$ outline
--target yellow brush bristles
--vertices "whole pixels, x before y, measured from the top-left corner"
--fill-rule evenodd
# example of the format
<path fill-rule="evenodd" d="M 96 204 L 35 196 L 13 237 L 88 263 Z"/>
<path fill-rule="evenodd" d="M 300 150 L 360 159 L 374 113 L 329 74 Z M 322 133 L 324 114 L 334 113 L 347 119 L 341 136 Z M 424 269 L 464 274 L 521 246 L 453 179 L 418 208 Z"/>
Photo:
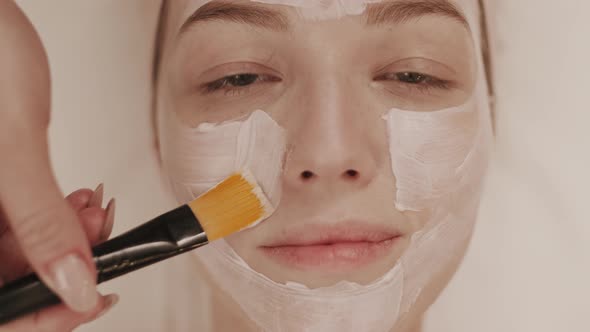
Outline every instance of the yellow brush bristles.
<path fill-rule="evenodd" d="M 227 236 L 257 223 L 270 216 L 273 211 L 273 207 L 251 173 L 247 171 L 244 171 L 230 176 L 223 181 L 188 204 L 191 209 L 199 221 L 205 232 L 210 242 Z"/>

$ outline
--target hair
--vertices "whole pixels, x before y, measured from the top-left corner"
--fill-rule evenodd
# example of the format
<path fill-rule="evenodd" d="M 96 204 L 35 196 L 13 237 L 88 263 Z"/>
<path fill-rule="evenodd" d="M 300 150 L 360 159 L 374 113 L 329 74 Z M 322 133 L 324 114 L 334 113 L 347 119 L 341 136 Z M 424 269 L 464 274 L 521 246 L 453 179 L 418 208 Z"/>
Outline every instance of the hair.
<path fill-rule="evenodd" d="M 166 30 L 169 6 L 168 5 L 168 0 L 162 0 L 159 13 L 154 45 L 154 52 L 152 66 L 152 80 L 155 85 L 158 80 L 159 73 L 163 47 Z"/>
<path fill-rule="evenodd" d="M 495 110 L 496 98 L 495 90 L 494 69 L 494 65 L 491 54 L 492 53 L 492 49 L 490 41 L 489 22 L 488 20 L 487 9 L 483 0 L 478 0 L 480 11 L 480 22 L 481 38 L 482 42 L 481 47 L 483 62 L 485 69 L 488 92 L 490 107 L 490 113 L 493 133 L 495 133 L 496 125 L 496 114 Z"/>
<path fill-rule="evenodd" d="M 488 93 L 490 100 L 492 123 L 495 132 L 495 94 L 493 70 L 493 64 L 491 54 L 489 27 L 484 0 L 478 0 L 480 11 L 480 27 L 482 44 L 481 49 L 486 76 Z M 159 75 L 162 52 L 166 30 L 169 6 L 168 5 L 168 0 L 162 0 L 159 15 L 155 39 L 152 73 L 153 97 L 153 108 L 155 111 L 156 103 L 156 94 Z M 153 127 L 156 128 L 156 123 L 155 112 L 152 112 Z"/>

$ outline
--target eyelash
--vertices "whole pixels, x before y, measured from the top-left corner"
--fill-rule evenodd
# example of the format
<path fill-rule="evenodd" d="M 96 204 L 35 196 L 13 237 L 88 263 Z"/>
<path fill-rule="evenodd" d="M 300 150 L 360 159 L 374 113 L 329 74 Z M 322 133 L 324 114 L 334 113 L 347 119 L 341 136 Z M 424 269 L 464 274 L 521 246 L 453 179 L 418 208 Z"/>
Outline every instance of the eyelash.
<path fill-rule="evenodd" d="M 280 82 L 281 79 L 268 75 L 249 73 L 241 73 L 223 77 L 220 79 L 204 84 L 203 87 L 204 92 L 210 94 L 217 92 L 223 91 L 226 96 L 234 96 L 240 94 L 247 93 L 250 88 L 256 83 Z M 239 80 L 244 80 L 247 82 L 243 85 L 236 85 L 236 82 L 232 82 L 232 80 L 238 81 Z"/>
<path fill-rule="evenodd" d="M 443 90 L 449 90 L 451 87 L 451 81 L 440 79 L 433 76 L 417 72 L 409 71 L 405 72 L 387 73 L 379 76 L 374 80 L 381 81 L 396 81 L 401 83 L 405 85 L 410 88 L 416 88 L 422 91 L 426 91 L 434 89 Z M 418 81 L 416 82 L 408 82 L 410 81 Z"/>
<path fill-rule="evenodd" d="M 202 88 L 205 93 L 210 94 L 222 91 L 227 96 L 234 96 L 246 93 L 256 83 L 280 82 L 282 79 L 268 75 L 249 73 L 240 73 L 223 77 L 220 79 L 204 84 Z M 401 83 L 409 88 L 417 89 L 421 92 L 428 92 L 431 90 L 449 90 L 451 87 L 451 81 L 440 79 L 423 73 L 407 71 L 409 72 L 386 73 L 375 78 L 376 81 L 396 81 Z M 244 85 L 235 84 L 238 80 L 243 80 Z"/>

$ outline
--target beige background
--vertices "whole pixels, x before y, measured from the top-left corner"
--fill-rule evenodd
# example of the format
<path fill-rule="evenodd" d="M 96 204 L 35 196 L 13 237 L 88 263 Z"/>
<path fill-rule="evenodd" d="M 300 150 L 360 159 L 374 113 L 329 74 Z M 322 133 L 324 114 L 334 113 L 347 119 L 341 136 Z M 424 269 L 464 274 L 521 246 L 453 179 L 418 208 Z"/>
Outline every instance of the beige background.
<path fill-rule="evenodd" d="M 589 206 L 590 168 L 590 108 L 588 104 L 590 82 L 589 1 L 489 0 L 494 9 L 498 102 L 498 135 L 496 152 L 476 234 L 464 265 L 444 295 L 430 311 L 426 330 L 434 332 L 590 331 L 588 315 L 590 308 L 590 211 Z M 150 145 L 152 139 L 148 115 L 150 103 L 149 77 L 150 59 L 158 0 L 20 0 L 21 4 L 39 30 L 49 53 L 54 85 L 53 120 L 51 131 L 52 160 L 63 190 L 69 192 L 81 187 L 93 187 L 105 181 L 107 195 L 117 197 L 116 234 L 166 209 L 171 204 L 163 199 L 155 157 Z M 86 332 L 105 331 L 162 331 L 163 272 L 169 265 L 163 264 L 110 283 L 100 288 L 106 292 L 119 292 L 122 297 L 120 304 L 102 320 L 79 329 Z"/>

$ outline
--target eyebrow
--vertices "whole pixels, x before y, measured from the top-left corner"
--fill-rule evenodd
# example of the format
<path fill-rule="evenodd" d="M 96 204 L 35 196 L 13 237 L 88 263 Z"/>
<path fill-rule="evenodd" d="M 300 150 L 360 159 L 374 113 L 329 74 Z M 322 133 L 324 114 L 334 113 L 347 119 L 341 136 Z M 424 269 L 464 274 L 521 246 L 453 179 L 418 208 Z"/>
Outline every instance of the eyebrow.
<path fill-rule="evenodd" d="M 447 17 L 455 20 L 469 29 L 468 21 L 460 10 L 453 4 L 447 0 L 402 0 L 404 1 L 386 2 L 369 5 L 366 12 L 366 21 L 368 25 L 398 24 L 430 15 L 437 15 Z"/>
<path fill-rule="evenodd" d="M 180 29 L 180 34 L 198 23 L 210 21 L 225 21 L 245 24 L 275 31 L 287 31 L 290 27 L 289 19 L 285 14 L 278 10 L 271 9 L 254 3 L 237 3 L 233 1 L 219 1 L 211 1 L 197 9 L 183 24 Z M 469 25 L 465 17 L 457 7 L 447 0 L 401 0 L 397 1 L 388 1 L 368 5 L 365 15 L 367 26 L 375 26 L 387 24 L 398 24 L 417 19 L 430 15 L 437 15 L 446 17 L 456 20 L 469 29 Z"/>
<path fill-rule="evenodd" d="M 202 6 L 193 13 L 183 24 L 180 30 L 181 33 L 185 31 L 190 27 L 200 22 L 213 21 L 226 21 L 246 24 L 271 30 L 280 31 L 287 31 L 289 28 L 289 21 L 287 16 L 279 11 L 271 9 L 255 4 L 249 4 L 237 3 L 229 1 L 212 1 Z"/>

